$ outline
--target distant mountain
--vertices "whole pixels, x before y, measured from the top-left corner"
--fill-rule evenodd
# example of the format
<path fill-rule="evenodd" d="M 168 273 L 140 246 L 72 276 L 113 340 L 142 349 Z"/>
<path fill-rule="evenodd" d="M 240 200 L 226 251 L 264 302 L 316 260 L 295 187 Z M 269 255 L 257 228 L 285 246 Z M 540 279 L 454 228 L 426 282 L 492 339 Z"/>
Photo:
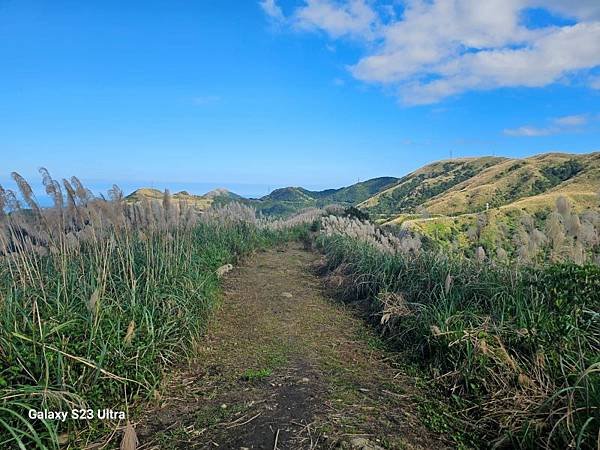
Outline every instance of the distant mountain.
<path fill-rule="evenodd" d="M 505 158 L 493 157 L 482 157 L 478 158 L 461 158 L 436 162 L 425 166 L 401 178 L 390 187 L 360 203 L 358 207 L 377 217 L 388 218 L 402 213 L 411 212 L 431 199 L 448 191 L 460 183 L 473 177 L 484 170 L 506 160 Z"/>
<path fill-rule="evenodd" d="M 257 199 L 247 199 L 225 189 L 216 189 L 203 195 L 193 195 L 183 191 L 172 195 L 175 200 L 183 201 L 202 211 L 213 205 L 223 204 L 234 201 L 240 202 L 251 206 L 263 214 L 279 216 L 289 214 L 308 207 L 319 207 L 334 203 L 342 204 L 346 206 L 355 205 L 369 198 L 398 181 L 395 177 L 380 177 L 337 189 L 331 189 L 320 191 L 312 191 L 299 187 L 288 187 L 277 189 L 269 194 Z M 141 201 L 144 197 L 151 199 L 161 200 L 164 193 L 156 189 L 140 188 L 126 197 L 129 202 Z"/>
<path fill-rule="evenodd" d="M 379 177 L 337 189 L 329 189 L 321 191 L 312 191 L 299 187 L 290 187 L 278 189 L 252 203 L 258 210 L 268 215 L 281 215 L 301 209 L 309 207 L 319 207 L 334 203 L 346 206 L 355 205 L 369 198 L 398 181 L 398 178 L 388 177 Z"/>
<path fill-rule="evenodd" d="M 380 177 L 361 182 L 356 183 L 350 186 L 338 189 L 332 189 L 315 193 L 314 194 L 319 195 L 321 199 L 325 199 L 333 203 L 350 204 L 355 205 L 377 194 L 398 182 L 398 178 L 390 177 Z"/>
<path fill-rule="evenodd" d="M 569 197 L 576 208 L 583 209 L 597 206 L 597 193 L 600 189 L 600 153 L 581 154 L 548 153 L 522 159 L 496 158 L 492 157 L 472 158 L 437 162 L 426 166 L 404 177 L 395 185 L 361 203 L 358 207 L 384 221 L 403 215 L 426 212 L 430 214 L 452 216 L 479 212 L 488 208 L 523 209 L 533 212 L 551 209 L 559 195 Z"/>
<path fill-rule="evenodd" d="M 398 223 L 426 220 L 430 223 L 435 223 L 435 216 L 452 217 L 468 216 L 489 209 L 504 214 L 513 211 L 526 211 L 531 214 L 547 212 L 552 208 L 559 196 L 567 196 L 576 209 L 598 208 L 597 194 L 600 189 L 600 153 L 581 154 L 547 153 L 523 159 L 518 159 L 488 156 L 472 158 L 459 158 L 431 163 L 401 178 L 383 177 L 372 179 L 341 188 L 313 191 L 298 187 L 287 187 L 278 189 L 258 199 L 247 199 L 225 189 L 217 189 L 202 195 L 193 195 L 183 191 L 173 195 L 175 200 L 184 201 L 200 210 L 205 210 L 211 206 L 236 201 L 252 206 L 265 215 L 281 216 L 309 207 L 319 207 L 334 203 L 346 206 L 357 206 L 379 222 Z M 158 200 L 162 199 L 163 193 L 155 189 L 141 188 L 126 197 L 128 201 L 138 201 L 145 197 Z"/>
<path fill-rule="evenodd" d="M 221 198 L 238 199 L 242 199 L 243 197 L 228 190 L 224 188 L 219 188 L 212 190 L 204 194 L 203 197 L 208 198 L 216 199 Z"/>
<path fill-rule="evenodd" d="M 234 201 L 244 201 L 243 197 L 236 194 L 225 189 L 216 189 L 203 195 L 196 195 L 190 194 L 186 191 L 182 191 L 172 194 L 172 198 L 177 201 L 182 202 L 199 210 L 204 210 L 215 204 L 222 204 Z M 126 197 L 126 201 L 133 202 L 141 201 L 145 198 L 152 200 L 162 200 L 164 193 L 156 189 L 146 188 L 140 188 Z"/>
<path fill-rule="evenodd" d="M 259 201 L 265 202 L 270 201 L 295 202 L 310 202 L 316 199 L 311 195 L 311 191 L 309 191 L 300 187 L 286 187 L 284 188 L 280 188 L 273 191 L 269 194 L 260 198 Z"/>

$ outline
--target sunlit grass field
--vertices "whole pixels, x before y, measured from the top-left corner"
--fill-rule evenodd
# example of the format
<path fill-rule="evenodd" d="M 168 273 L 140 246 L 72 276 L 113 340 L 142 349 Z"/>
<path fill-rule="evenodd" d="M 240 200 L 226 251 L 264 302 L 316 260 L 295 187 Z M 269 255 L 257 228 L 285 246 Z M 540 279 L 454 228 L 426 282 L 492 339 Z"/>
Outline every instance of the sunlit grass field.
<path fill-rule="evenodd" d="M 3 190 L 0 275 L 0 448 L 56 448 L 85 426 L 99 424 L 74 421 L 29 420 L 28 410 L 60 410 L 108 408 L 125 411 L 133 404 L 153 397 L 167 368 L 185 361 L 197 344 L 207 317 L 218 296 L 218 268 L 258 249 L 292 238 L 302 220 L 289 224 L 280 221 L 262 225 L 255 219 L 253 211 L 241 206 L 221 209 L 201 217 L 184 203 L 173 202 L 167 192 L 161 201 L 148 201 L 133 205 L 126 204 L 118 188 L 113 188 L 108 199 L 96 198 L 75 178 L 60 185 L 43 170 L 47 193 L 54 198 L 54 207 L 40 209 L 27 182 L 15 173 L 25 205 L 21 205 L 15 193 Z"/>

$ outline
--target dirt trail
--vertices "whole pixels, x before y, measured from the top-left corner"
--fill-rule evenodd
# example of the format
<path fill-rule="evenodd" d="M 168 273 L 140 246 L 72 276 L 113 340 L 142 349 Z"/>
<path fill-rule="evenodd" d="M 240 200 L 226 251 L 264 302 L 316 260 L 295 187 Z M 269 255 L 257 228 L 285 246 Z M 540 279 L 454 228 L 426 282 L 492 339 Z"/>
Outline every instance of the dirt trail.
<path fill-rule="evenodd" d="M 385 448 L 445 448 L 446 444 L 424 429 L 417 418 L 410 383 L 392 367 L 377 338 L 352 311 L 328 299 L 323 293 L 320 280 L 314 273 L 314 265 L 319 256 L 302 249 L 298 243 L 287 247 L 258 253 L 227 275 L 222 303 L 211 320 L 205 337 L 198 348 L 198 360 L 190 367 L 173 376 L 162 390 L 163 397 L 158 408 L 148 413 L 138 427 L 141 449 L 181 448 L 218 449 L 281 449 L 342 448 L 372 449 Z"/>

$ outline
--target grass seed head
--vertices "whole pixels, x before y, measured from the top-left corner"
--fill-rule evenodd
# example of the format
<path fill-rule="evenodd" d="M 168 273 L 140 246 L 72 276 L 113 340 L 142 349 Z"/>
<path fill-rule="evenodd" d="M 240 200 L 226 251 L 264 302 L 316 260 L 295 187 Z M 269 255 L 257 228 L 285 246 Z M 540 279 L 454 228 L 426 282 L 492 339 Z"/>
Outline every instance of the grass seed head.
<path fill-rule="evenodd" d="M 132 341 L 135 335 L 135 321 L 131 320 L 128 326 L 126 334 L 124 338 L 124 343 L 128 345 L 131 344 Z"/>
<path fill-rule="evenodd" d="M 124 431 L 120 446 L 120 450 L 136 450 L 139 443 L 137 435 L 134 428 L 132 424 L 128 421 Z"/>
<path fill-rule="evenodd" d="M 93 292 L 88 301 L 87 306 L 89 312 L 95 315 L 99 306 L 99 300 L 100 292 L 99 288 L 96 288 Z"/>

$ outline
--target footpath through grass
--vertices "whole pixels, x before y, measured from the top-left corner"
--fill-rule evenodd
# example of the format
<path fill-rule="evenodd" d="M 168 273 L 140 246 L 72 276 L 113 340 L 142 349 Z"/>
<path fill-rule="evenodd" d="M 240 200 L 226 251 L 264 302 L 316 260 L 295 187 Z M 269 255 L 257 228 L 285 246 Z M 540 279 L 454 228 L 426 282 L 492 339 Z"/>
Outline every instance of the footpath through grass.
<path fill-rule="evenodd" d="M 401 367 L 394 364 L 395 356 L 384 351 L 380 340 L 355 312 L 323 295 L 322 280 L 314 274 L 320 257 L 296 243 L 256 253 L 227 275 L 222 300 L 210 321 L 195 361 L 172 376 L 160 390 L 160 396 L 138 425 L 138 436 L 145 449 L 179 448 L 186 449 L 241 448 L 295 450 L 319 448 L 388 449 L 447 449 L 451 436 L 432 433 L 422 425 L 419 410 L 419 395 L 412 379 L 404 375 Z"/>

